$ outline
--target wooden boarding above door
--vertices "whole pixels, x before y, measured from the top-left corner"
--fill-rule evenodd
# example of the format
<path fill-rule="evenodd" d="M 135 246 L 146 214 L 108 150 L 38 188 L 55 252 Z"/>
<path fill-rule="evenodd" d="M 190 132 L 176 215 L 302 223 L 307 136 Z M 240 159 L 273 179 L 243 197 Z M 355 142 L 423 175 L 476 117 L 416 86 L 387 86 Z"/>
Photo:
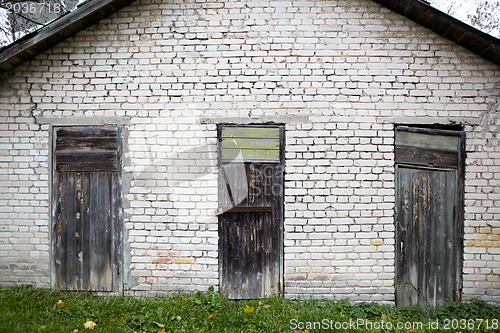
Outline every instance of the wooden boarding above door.
<path fill-rule="evenodd" d="M 105 171 L 110 172 L 119 170 L 120 146 L 119 129 L 115 126 L 76 126 L 72 127 L 64 127 L 56 128 L 55 153 L 55 157 L 56 171 L 60 172 L 65 171 L 94 171 L 92 172 Z"/>
<path fill-rule="evenodd" d="M 398 126 L 395 140 L 395 163 L 407 163 L 415 165 L 429 165 L 447 167 L 458 167 L 460 137 L 461 133 L 456 131 L 418 128 L 403 126 Z"/>
<path fill-rule="evenodd" d="M 220 134 L 220 155 L 222 163 L 229 162 L 253 162 L 280 163 L 280 131 L 278 127 L 237 126 L 222 126 Z"/>

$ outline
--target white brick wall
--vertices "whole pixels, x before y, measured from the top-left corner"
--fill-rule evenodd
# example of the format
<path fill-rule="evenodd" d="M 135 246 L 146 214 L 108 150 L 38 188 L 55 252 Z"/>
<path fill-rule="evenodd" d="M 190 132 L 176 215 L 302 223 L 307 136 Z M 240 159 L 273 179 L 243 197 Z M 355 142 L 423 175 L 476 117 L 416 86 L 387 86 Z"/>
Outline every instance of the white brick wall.
<path fill-rule="evenodd" d="M 49 203 L 48 176 L 48 126 L 40 126 L 35 123 L 31 113 L 30 97 L 23 79 L 14 78 L 7 84 L 2 84 L 0 107 L 0 238 L 0 284 L 32 284 L 38 286 L 47 286 L 50 282 L 48 274 L 49 266 L 48 207 Z"/>
<path fill-rule="evenodd" d="M 126 119 L 124 182 L 125 290 L 134 293 L 163 293 L 174 289 L 203 290 L 218 283 L 217 224 L 216 119 L 270 120 L 286 124 L 285 245 L 285 292 L 288 297 L 320 297 L 391 302 L 394 298 L 394 123 L 466 123 L 467 144 L 465 217 L 464 296 L 500 303 L 500 204 L 500 144 L 498 119 L 500 68 L 424 28 L 368 0 L 292 1 L 155 1 L 140 0 L 2 76 L 0 104 L 0 284 L 27 283 L 50 287 L 49 184 L 49 125 L 41 125 L 54 118 L 69 124 L 115 118 Z"/>
<path fill-rule="evenodd" d="M 375 119 L 351 118 L 350 122 L 345 117 L 324 117 L 321 123 L 291 126 L 287 130 L 287 146 L 286 221 L 285 225 L 286 237 L 285 247 L 286 291 L 292 297 L 314 294 L 335 299 L 346 298 L 358 300 L 389 301 L 393 299 L 394 261 L 394 184 L 393 125 L 377 124 Z"/>

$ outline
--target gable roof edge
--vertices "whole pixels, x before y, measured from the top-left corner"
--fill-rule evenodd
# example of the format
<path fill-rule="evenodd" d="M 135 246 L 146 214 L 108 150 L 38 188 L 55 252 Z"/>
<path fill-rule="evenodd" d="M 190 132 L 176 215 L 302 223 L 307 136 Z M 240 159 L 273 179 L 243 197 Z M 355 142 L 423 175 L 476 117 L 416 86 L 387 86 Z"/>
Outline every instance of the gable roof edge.
<path fill-rule="evenodd" d="M 485 33 L 431 6 L 426 1 L 420 0 L 372 0 L 375 2 L 406 17 L 446 38 L 468 49 L 474 53 L 500 66 L 500 39 Z"/>
<path fill-rule="evenodd" d="M 102 19 L 133 2 L 135 0 L 89 0 L 73 11 L 52 22 L 38 30 L 25 36 L 0 50 L 0 73 L 11 69 L 32 58 L 78 32 L 95 24 Z M 468 49 L 478 55 L 500 66 L 500 39 L 494 37 L 478 30 L 436 9 L 423 0 L 372 0 L 387 8 L 404 16 L 450 40 Z"/>
<path fill-rule="evenodd" d="M 78 32 L 95 24 L 99 21 L 134 1 L 135 0 L 102 0 L 100 1 L 87 1 L 74 10 L 53 21 L 45 26 L 34 32 L 29 34 L 0 50 L 0 72 L 7 71 L 15 67 L 41 53 Z"/>

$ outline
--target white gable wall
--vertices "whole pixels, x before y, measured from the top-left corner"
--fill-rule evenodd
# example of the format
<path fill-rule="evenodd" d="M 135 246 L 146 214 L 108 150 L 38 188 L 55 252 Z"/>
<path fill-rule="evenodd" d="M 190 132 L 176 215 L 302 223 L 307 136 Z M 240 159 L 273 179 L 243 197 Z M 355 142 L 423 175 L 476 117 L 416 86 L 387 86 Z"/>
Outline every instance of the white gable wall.
<path fill-rule="evenodd" d="M 164 293 L 175 289 L 202 290 L 218 285 L 217 218 L 216 122 L 273 122 L 286 124 L 286 150 L 284 263 L 285 296 L 290 297 L 320 297 L 387 302 L 394 301 L 394 123 L 464 123 L 467 143 L 465 196 L 464 299 L 479 298 L 500 303 L 500 138 L 499 134 L 500 68 L 405 18 L 370 1 L 310 1 L 138 1 L 3 76 L 0 97 L 0 283 L 51 287 L 49 186 L 50 174 L 50 124 L 125 123 L 124 160 L 124 231 L 125 267 L 124 290 L 128 293 Z"/>

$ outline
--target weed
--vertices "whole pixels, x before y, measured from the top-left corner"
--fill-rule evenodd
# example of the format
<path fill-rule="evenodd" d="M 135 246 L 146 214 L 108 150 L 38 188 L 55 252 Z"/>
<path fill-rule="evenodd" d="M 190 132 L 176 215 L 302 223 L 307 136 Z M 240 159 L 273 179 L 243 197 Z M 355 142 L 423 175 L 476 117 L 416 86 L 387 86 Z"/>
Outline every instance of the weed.
<path fill-rule="evenodd" d="M 408 332 L 412 329 L 396 329 L 396 323 L 409 323 L 438 321 L 442 323 L 446 320 L 458 319 L 473 320 L 471 321 L 500 319 L 500 307 L 477 301 L 466 303 L 448 303 L 437 308 L 395 307 L 373 303 L 360 303 L 352 304 L 345 299 L 337 302 L 325 300 L 290 300 L 274 296 L 267 299 L 231 301 L 215 292 L 212 287 L 207 293 L 174 293 L 164 298 L 99 297 L 87 292 L 66 292 L 38 289 L 27 286 L 0 288 L 0 332 L 72 332 L 76 329 L 82 332 L 89 331 L 84 327 L 93 327 L 93 332 L 135 332 L 139 333 L 176 332 L 282 332 L 304 331 L 310 326 L 309 332 L 323 331 L 319 325 L 329 325 L 325 331 L 342 332 Z M 374 323 L 391 323 L 392 329 L 368 329 L 364 327 L 340 326 L 336 328 L 335 324 L 355 322 L 359 320 Z M 493 332 L 484 326 L 472 329 L 455 330 L 463 332 Z M 423 327 L 419 332 L 437 332 L 441 331 Z"/>

